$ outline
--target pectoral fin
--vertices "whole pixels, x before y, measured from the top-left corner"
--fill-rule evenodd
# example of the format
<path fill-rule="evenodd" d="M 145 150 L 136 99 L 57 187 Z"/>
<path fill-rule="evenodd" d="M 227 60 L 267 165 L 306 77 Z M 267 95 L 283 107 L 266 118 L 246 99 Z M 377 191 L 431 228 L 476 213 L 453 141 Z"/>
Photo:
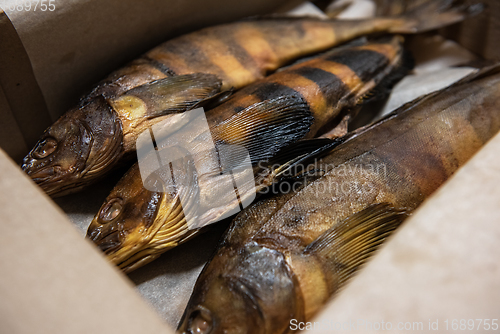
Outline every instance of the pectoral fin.
<path fill-rule="evenodd" d="M 334 2 L 325 9 L 326 14 L 329 18 L 334 19 L 336 18 L 352 5 L 355 2 L 352 0 L 346 0 L 348 1 L 340 2 Z"/>
<path fill-rule="evenodd" d="M 356 115 L 346 114 L 341 120 L 334 128 L 324 133 L 319 137 L 322 138 L 328 138 L 332 139 L 339 138 L 345 136 L 348 132 L 348 128 L 349 124 L 354 117 Z M 359 106 L 357 106 L 353 109 L 359 110 Z"/>
<path fill-rule="evenodd" d="M 413 57 L 409 51 L 403 50 L 402 54 L 397 64 L 395 64 L 391 71 L 385 75 L 381 81 L 377 83 L 375 87 L 363 95 L 358 97 L 357 104 L 365 104 L 367 103 L 381 100 L 389 96 L 394 86 L 402 79 L 409 74 L 411 70 L 413 70 L 415 63 Z"/>
<path fill-rule="evenodd" d="M 216 143 L 230 145 L 239 145 L 245 147 L 249 152 L 252 164 L 271 157 L 282 148 L 304 137 L 309 131 L 314 119 L 306 102 L 300 97 L 291 97 L 287 96 L 255 103 L 217 126 L 212 133 L 213 138 Z"/>
<path fill-rule="evenodd" d="M 325 232 L 305 248 L 304 253 L 318 257 L 322 263 L 325 271 L 337 276 L 338 287 L 340 287 L 352 276 L 356 273 L 359 267 L 363 265 L 402 222 L 409 215 L 406 211 L 396 209 L 389 204 L 384 203 L 372 205 L 363 210 L 352 215 L 340 223 L 334 226 Z"/>
<path fill-rule="evenodd" d="M 139 86 L 128 91 L 118 98 L 109 101 L 116 108 L 125 110 L 134 108 L 137 109 L 137 105 L 145 106 L 145 116 L 150 119 L 172 113 L 178 113 L 195 108 L 209 102 L 213 98 L 220 97 L 222 82 L 219 78 L 212 74 L 196 73 L 195 74 L 181 75 L 158 80 Z"/>
<path fill-rule="evenodd" d="M 259 191 L 261 191 L 274 183 L 298 177 L 305 173 L 304 168 L 310 164 L 314 159 L 318 159 L 343 142 L 345 138 L 337 138 L 333 140 L 326 138 L 317 138 L 315 139 L 302 140 L 286 147 L 279 152 L 273 157 L 264 163 L 259 163 L 257 174 L 256 183 Z"/>
<path fill-rule="evenodd" d="M 203 99 L 198 102 L 192 107 L 189 109 L 195 109 L 199 107 L 202 107 L 206 109 L 204 110 L 209 110 L 216 107 L 221 104 L 225 102 L 231 97 L 234 92 L 234 88 L 228 89 L 230 90 L 220 92 Z"/>

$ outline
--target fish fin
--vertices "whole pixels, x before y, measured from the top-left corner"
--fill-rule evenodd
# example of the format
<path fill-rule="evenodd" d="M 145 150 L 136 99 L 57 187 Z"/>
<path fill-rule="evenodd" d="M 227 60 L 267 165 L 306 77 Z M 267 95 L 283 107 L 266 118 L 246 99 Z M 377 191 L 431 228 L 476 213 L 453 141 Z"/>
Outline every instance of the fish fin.
<path fill-rule="evenodd" d="M 353 0 L 349 0 L 338 4 L 335 2 L 332 3 L 325 8 L 325 13 L 328 17 L 332 19 L 336 18 L 341 14 L 347 9 L 353 5 L 354 1 Z"/>
<path fill-rule="evenodd" d="M 217 144 L 238 145 L 245 147 L 249 152 L 252 163 L 270 158 L 283 147 L 292 143 L 303 137 L 308 133 L 313 122 L 314 118 L 306 101 L 297 96 L 286 96 L 259 102 L 252 105 L 241 111 L 237 114 L 216 126 L 212 133 L 213 139 Z"/>
<path fill-rule="evenodd" d="M 192 74 L 182 75 L 157 80 L 134 88 L 126 92 L 121 96 L 113 100 L 115 104 L 120 101 L 128 102 L 127 98 L 132 97 L 138 98 L 144 102 L 147 108 L 146 113 L 148 118 L 154 118 L 172 113 L 177 113 L 196 108 L 198 105 L 208 101 L 213 97 L 217 97 L 221 90 L 222 82 L 217 76 L 211 74 L 197 73 Z"/>
<path fill-rule="evenodd" d="M 216 107 L 221 104 L 225 102 L 232 96 L 235 91 L 234 87 L 232 87 L 232 88 L 226 91 L 222 91 L 213 95 L 210 96 L 198 102 L 192 107 L 189 109 L 195 109 L 201 107 L 202 107 L 206 110 L 209 110 Z"/>
<path fill-rule="evenodd" d="M 365 94 L 358 99 L 358 104 L 365 104 L 367 103 L 381 100 L 387 97 L 391 92 L 394 86 L 402 79 L 414 68 L 415 62 L 413 57 L 411 53 L 403 48 L 403 51 L 401 57 L 398 63 L 375 87 Z"/>
<path fill-rule="evenodd" d="M 318 159 L 340 144 L 344 141 L 344 137 L 334 139 L 324 138 L 320 138 L 301 140 L 280 150 L 276 155 L 263 164 L 259 163 L 260 170 L 257 170 L 256 184 L 259 192 L 274 184 L 291 179 L 297 178 L 309 172 L 304 170 L 314 159 Z M 272 193 L 276 192 L 271 189 Z"/>
<path fill-rule="evenodd" d="M 326 269 L 338 277 L 339 288 L 351 277 L 356 273 L 359 267 L 363 265 L 402 222 L 409 214 L 404 210 L 395 209 L 388 203 L 381 203 L 372 205 L 350 216 L 341 222 L 335 225 L 322 234 L 305 248 L 304 253 L 318 257 Z"/>
<path fill-rule="evenodd" d="M 334 139 L 342 137 L 347 136 L 349 124 L 354 117 L 357 112 L 355 114 L 347 113 L 335 127 L 324 133 L 319 137 L 321 138 L 325 138 Z M 356 110 L 359 111 L 360 107 L 358 106 L 353 108 Z"/>
<path fill-rule="evenodd" d="M 491 59 L 483 59 L 477 58 L 479 59 L 473 59 L 465 61 L 455 65 L 451 66 L 453 68 L 461 68 L 466 67 L 478 69 L 494 66 L 498 61 Z"/>
<path fill-rule="evenodd" d="M 479 69 L 458 81 L 443 89 L 426 94 L 406 103 L 379 119 L 369 124 L 352 131 L 348 134 L 351 138 L 355 137 L 385 122 L 397 117 L 401 117 L 405 112 L 430 99 L 437 95 L 442 94 L 446 91 L 455 87 L 465 84 L 496 74 L 500 73 L 500 62 L 496 64 Z"/>
<path fill-rule="evenodd" d="M 455 23 L 462 21 L 466 18 L 481 13 L 484 9 L 484 5 L 480 3 L 469 5 L 464 4 L 462 0 L 430 0 L 397 17 L 397 22 L 389 31 L 392 33 L 413 34 L 436 29 Z"/>

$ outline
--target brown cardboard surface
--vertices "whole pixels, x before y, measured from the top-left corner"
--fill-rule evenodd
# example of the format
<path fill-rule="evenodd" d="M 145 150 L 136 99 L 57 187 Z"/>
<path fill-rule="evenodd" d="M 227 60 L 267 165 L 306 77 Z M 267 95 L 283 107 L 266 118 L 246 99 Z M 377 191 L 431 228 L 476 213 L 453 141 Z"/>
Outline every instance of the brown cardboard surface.
<path fill-rule="evenodd" d="M 22 153 L 27 151 L 27 146 L 24 139 L 21 131 L 12 112 L 9 107 L 7 99 L 3 90 L 0 85 L 0 123 L 2 128 L 4 128 L 0 130 L 0 141 L 2 147 L 14 160 L 19 161 L 23 158 Z"/>
<path fill-rule="evenodd" d="M 0 55 L 0 87 L 1 91 L 0 104 L 0 146 L 18 162 L 26 152 L 27 148 L 26 143 L 33 145 L 45 128 L 51 121 L 45 102 L 37 83 L 27 54 L 20 39 L 6 14 L 0 8 Z"/>
<path fill-rule="evenodd" d="M 496 0 L 483 0 L 475 2 L 480 2 L 486 4 L 486 10 L 481 14 L 456 26 L 443 29 L 442 33 L 447 37 L 455 40 L 468 49 L 485 58 L 500 60 L 500 45 L 498 37 L 500 34 L 500 1 Z"/>
<path fill-rule="evenodd" d="M 495 137 L 426 202 L 417 211 L 371 261 L 329 305 L 315 320 L 318 328 L 322 323 L 324 328 L 310 331 L 316 333 L 365 333 L 386 332 L 381 329 L 382 323 L 392 323 L 392 332 L 427 333 L 466 332 L 471 333 L 496 332 L 479 324 L 479 319 L 493 319 L 500 319 L 500 224 L 500 186 L 500 160 L 498 154 L 500 150 L 500 134 Z M 475 329 L 452 330 L 453 319 L 459 320 L 475 319 Z M 401 322 L 407 329 L 396 329 Z M 417 323 L 422 323 L 421 330 L 411 326 L 421 326 Z M 369 329 L 368 322 L 375 324 Z"/>
<path fill-rule="evenodd" d="M 83 239 L 61 211 L 14 165 L 4 152 L 0 150 L 0 274 L 0 332 L 12 334 L 21 333 L 62 333 L 168 333 L 172 332 L 133 289 L 131 283 L 119 272 L 108 264 L 98 251 Z"/>

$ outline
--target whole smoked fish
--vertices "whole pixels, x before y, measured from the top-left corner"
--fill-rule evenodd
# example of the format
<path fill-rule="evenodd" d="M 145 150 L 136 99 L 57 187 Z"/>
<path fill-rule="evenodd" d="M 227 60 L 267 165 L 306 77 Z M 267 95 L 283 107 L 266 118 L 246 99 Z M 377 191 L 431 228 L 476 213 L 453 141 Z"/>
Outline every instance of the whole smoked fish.
<path fill-rule="evenodd" d="M 289 160 L 279 161 L 278 166 L 285 165 L 295 157 L 305 153 L 296 145 L 289 146 L 300 139 L 314 136 L 321 127 L 337 116 L 345 108 L 353 107 L 362 102 L 367 94 L 383 94 L 406 73 L 412 64 L 402 46 L 402 37 L 394 36 L 375 42 L 343 48 L 287 68 L 238 91 L 231 99 L 206 113 L 211 133 L 192 136 L 193 147 L 204 149 L 207 143 L 215 142 L 216 146 L 223 145 L 239 145 L 247 149 L 253 166 L 274 157 L 279 152 L 290 149 Z M 227 174 L 203 160 L 193 176 L 186 176 L 182 178 L 197 181 L 186 185 L 176 184 L 173 191 L 144 188 L 138 163 L 131 169 L 112 191 L 88 228 L 87 237 L 94 241 L 107 255 L 109 260 L 128 272 L 154 259 L 164 252 L 191 238 L 203 227 L 226 216 L 248 198 L 255 195 L 255 184 L 258 190 L 271 184 L 280 175 L 275 169 L 266 176 L 254 182 L 254 175 L 250 177 L 251 187 L 238 187 L 239 199 L 224 198 L 227 194 L 217 190 Z M 189 225 L 185 215 L 197 216 L 197 226 Z M 191 198 L 189 206 L 182 206 L 180 198 Z M 254 171 L 255 175 L 262 175 L 257 166 Z M 188 175 L 190 170 L 187 163 L 185 168 Z"/>
<path fill-rule="evenodd" d="M 298 191 L 257 203 L 240 213 L 229 228 L 217 252 L 201 273 L 178 329 L 179 333 L 246 333 L 273 334 L 294 332 L 296 322 L 310 321 L 320 308 L 356 271 L 398 224 L 500 130 L 500 64 L 493 68 L 481 71 L 442 91 L 428 95 L 404 106 L 394 113 L 333 149 L 315 169 L 321 171 L 320 175 L 311 176 Z"/>
<path fill-rule="evenodd" d="M 71 109 L 43 133 L 39 141 L 23 160 L 22 169 L 51 196 L 58 196 L 78 191 L 109 171 L 121 160 L 135 150 L 136 137 L 144 130 L 174 114 L 223 99 L 230 88 L 238 89 L 263 77 L 268 73 L 299 57 L 321 51 L 362 35 L 384 32 L 395 33 L 415 33 L 437 28 L 460 21 L 482 9 L 477 6 L 463 7 L 446 0 L 432 1 L 403 16 L 397 17 L 347 21 L 307 18 L 255 20 L 239 22 L 206 28 L 165 42 L 123 68 L 111 74 L 93 89 L 91 93 L 81 99 L 80 104 Z M 155 90 L 152 104 L 142 100 L 149 90 Z M 140 96 L 122 94 L 135 88 Z"/>

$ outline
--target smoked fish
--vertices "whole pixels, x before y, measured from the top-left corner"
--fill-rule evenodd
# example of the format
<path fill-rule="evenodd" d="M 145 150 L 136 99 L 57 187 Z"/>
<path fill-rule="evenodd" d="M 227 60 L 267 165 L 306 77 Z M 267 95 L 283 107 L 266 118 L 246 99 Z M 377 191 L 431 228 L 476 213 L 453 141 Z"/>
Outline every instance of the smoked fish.
<path fill-rule="evenodd" d="M 209 133 L 197 134 L 190 137 L 193 147 L 204 149 L 205 145 L 214 142 L 216 147 L 223 145 L 238 145 L 247 149 L 255 172 L 250 178 L 251 186 L 246 188 L 238 187 L 239 198 L 224 198 L 227 194 L 218 191 L 227 172 L 203 160 L 193 175 L 182 179 L 197 180 L 186 185 L 176 184 L 173 191 L 166 191 L 167 186 L 152 191 L 144 186 L 139 164 L 134 165 L 114 188 L 89 226 L 87 236 L 106 253 L 109 260 L 127 272 L 131 271 L 154 259 L 164 252 L 193 237 L 203 227 L 227 216 L 243 202 L 255 195 L 255 186 L 257 191 L 268 186 L 278 178 L 280 170 L 296 157 L 306 153 L 297 146 L 288 159 L 280 159 L 277 167 L 267 174 L 258 165 L 269 160 L 298 140 L 316 135 L 322 126 L 339 116 L 341 111 L 362 103 L 366 96 L 383 94 L 412 68 L 411 58 L 402 46 L 403 37 L 393 36 L 356 46 L 345 47 L 289 67 L 238 91 L 226 102 L 205 113 L 210 129 Z M 190 226 L 185 218 L 187 214 L 197 217 L 197 226 Z M 192 198 L 189 206 L 181 205 L 181 198 Z"/>
<path fill-rule="evenodd" d="M 300 190 L 259 202 L 242 211 L 231 224 L 214 256 L 201 273 L 178 329 L 178 333 L 246 333 L 273 334 L 294 332 L 296 322 L 309 321 L 327 301 L 357 270 L 398 224 L 500 130 L 500 65 L 483 70 L 440 92 L 433 93 L 409 103 L 382 120 L 364 129 L 330 151 L 311 171 L 303 180 Z"/>
<path fill-rule="evenodd" d="M 223 99 L 231 89 L 238 89 L 255 81 L 293 60 L 306 55 L 322 51 L 359 36 L 383 32 L 394 33 L 415 33 L 437 28 L 460 21 L 479 10 L 478 6 L 461 6 L 447 0 L 431 1 L 409 13 L 399 17 L 348 21 L 307 18 L 283 18 L 250 20 L 210 27 L 169 40 L 113 73 L 101 82 L 73 108 L 60 118 L 42 134 L 41 138 L 23 160 L 22 168 L 48 195 L 57 196 L 78 191 L 108 172 L 120 161 L 134 155 L 138 135 L 151 126 L 181 112 L 200 106 L 214 104 Z M 133 88 L 138 95 L 122 96 Z M 142 98 L 153 98 L 150 104 Z M 156 91 L 148 94 L 151 89 Z"/>

